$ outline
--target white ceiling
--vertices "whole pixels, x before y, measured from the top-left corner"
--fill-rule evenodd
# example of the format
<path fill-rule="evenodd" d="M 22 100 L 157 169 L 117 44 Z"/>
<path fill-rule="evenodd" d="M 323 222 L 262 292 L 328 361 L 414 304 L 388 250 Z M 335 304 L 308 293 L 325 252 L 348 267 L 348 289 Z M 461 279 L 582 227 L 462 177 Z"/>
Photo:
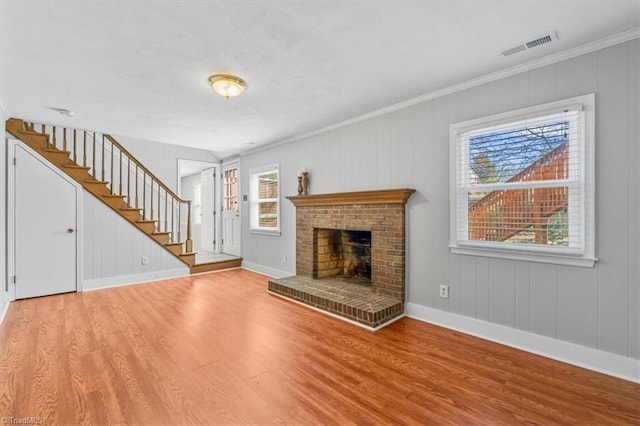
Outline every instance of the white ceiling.
<path fill-rule="evenodd" d="M 34 120 L 212 150 L 222 157 L 319 129 L 430 92 L 587 43 L 640 26 L 640 1 L 287 1 L 65 1 L 1 1 L 0 99 L 7 115 Z M 214 93 L 207 82 L 208 75 L 221 72 L 235 74 L 248 81 L 248 89 L 240 97 L 227 100 Z M 503 50 L 552 30 L 556 30 L 560 40 L 508 57 L 499 55 Z M 71 108 L 77 115 L 68 119 L 49 108 Z"/>

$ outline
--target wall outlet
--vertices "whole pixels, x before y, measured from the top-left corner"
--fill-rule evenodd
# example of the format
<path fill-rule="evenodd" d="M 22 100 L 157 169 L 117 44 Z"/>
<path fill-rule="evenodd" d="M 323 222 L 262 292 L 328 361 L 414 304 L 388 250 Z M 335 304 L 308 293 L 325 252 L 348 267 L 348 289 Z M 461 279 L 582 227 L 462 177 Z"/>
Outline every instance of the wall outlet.
<path fill-rule="evenodd" d="M 448 299 L 449 297 L 449 286 L 447 285 L 440 285 L 439 290 L 440 288 L 440 292 L 439 294 L 441 298 L 445 298 Z"/>
<path fill-rule="evenodd" d="M 285 264 L 286 264 L 288 259 L 287 256 L 288 255 L 283 255 L 282 259 L 282 263 Z"/>
<path fill-rule="evenodd" d="M 141 264 L 143 265 L 147 265 L 149 262 L 149 260 L 147 256 L 142 256 L 141 259 Z"/>

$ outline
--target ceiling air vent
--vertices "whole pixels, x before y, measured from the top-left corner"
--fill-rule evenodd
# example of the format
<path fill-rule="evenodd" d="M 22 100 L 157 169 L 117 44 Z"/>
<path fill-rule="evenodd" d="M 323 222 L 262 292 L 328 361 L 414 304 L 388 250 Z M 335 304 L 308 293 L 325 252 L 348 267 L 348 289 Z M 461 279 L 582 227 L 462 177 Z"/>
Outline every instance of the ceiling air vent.
<path fill-rule="evenodd" d="M 558 39 L 556 31 L 551 31 L 532 40 L 518 44 L 518 45 L 508 48 L 501 52 L 501 56 L 509 56 L 522 51 L 530 49 L 534 47 L 542 45 Z"/>

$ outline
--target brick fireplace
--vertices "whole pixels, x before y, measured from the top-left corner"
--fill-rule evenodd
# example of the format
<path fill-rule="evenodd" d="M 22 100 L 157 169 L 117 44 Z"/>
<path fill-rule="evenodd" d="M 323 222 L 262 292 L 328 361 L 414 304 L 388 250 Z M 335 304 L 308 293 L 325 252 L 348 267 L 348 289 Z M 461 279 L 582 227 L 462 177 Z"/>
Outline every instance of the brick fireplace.
<path fill-rule="evenodd" d="M 296 205 L 296 276 L 270 282 L 268 290 L 364 324 L 371 327 L 375 327 L 404 312 L 405 284 L 405 204 L 415 189 L 398 189 L 394 190 L 368 191 L 286 197 Z M 353 306 L 360 306 L 365 299 L 370 307 L 374 299 L 379 300 L 379 315 L 374 312 L 360 312 Z M 295 282 L 310 286 L 308 298 L 297 284 L 292 288 L 284 288 Z M 330 294 L 330 283 L 335 283 L 337 297 Z"/>

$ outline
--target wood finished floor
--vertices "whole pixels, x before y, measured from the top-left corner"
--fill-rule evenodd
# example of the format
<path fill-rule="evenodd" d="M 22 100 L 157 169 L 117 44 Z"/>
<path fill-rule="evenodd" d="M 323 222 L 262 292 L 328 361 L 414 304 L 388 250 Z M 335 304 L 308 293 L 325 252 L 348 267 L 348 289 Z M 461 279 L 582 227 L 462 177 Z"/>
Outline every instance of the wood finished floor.
<path fill-rule="evenodd" d="M 375 334 L 266 293 L 267 277 L 240 269 L 127 287 L 25 300 L 13 303 L 0 330 L 0 417 L 39 417 L 48 425 L 97 424 L 462 424 L 505 425 L 528 424 L 640 424 L 640 385 L 581 369 L 404 317 Z"/>

